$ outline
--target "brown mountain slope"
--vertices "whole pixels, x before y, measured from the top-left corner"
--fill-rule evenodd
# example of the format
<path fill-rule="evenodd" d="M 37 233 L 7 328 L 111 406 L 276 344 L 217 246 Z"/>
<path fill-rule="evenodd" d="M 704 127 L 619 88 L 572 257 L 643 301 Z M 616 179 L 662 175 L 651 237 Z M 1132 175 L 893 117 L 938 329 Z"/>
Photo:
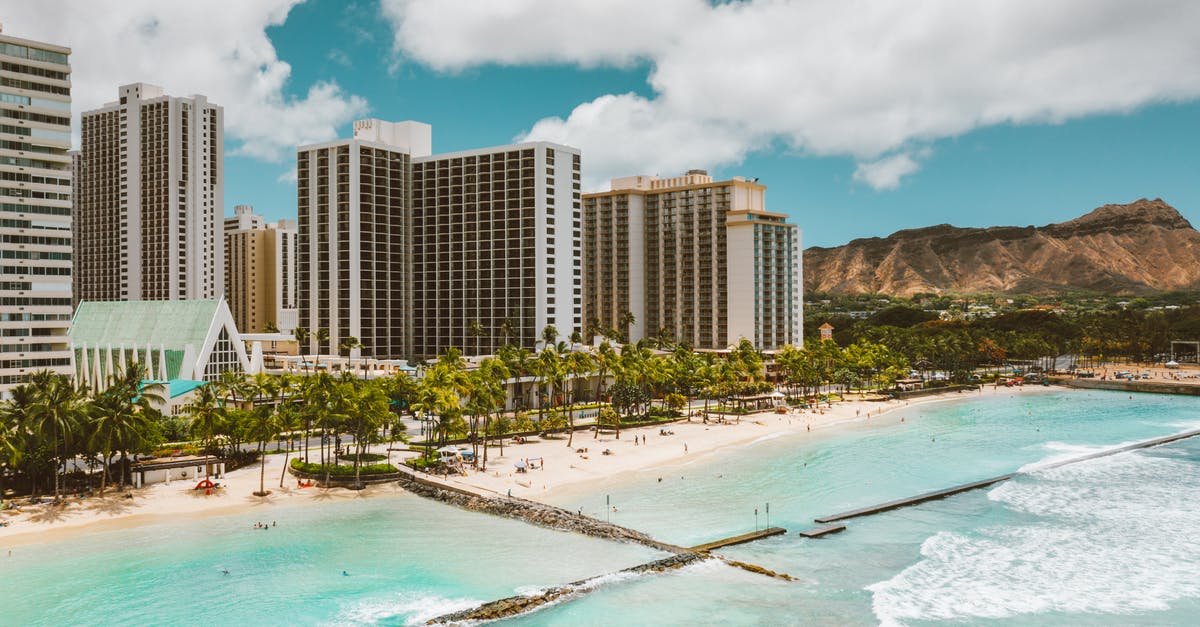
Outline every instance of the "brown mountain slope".
<path fill-rule="evenodd" d="M 1142 199 L 1127 205 L 1105 205 L 1075 220 L 1039 227 L 959 228 L 944 224 L 926 228 L 899 231 L 885 238 L 858 239 L 837 248 L 812 247 L 804 251 L 804 284 L 807 292 L 856 293 L 880 293 L 907 296 L 920 292 L 995 293 L 1051 293 L 1074 290 L 1137 294 L 1176 290 L 1200 289 L 1200 234 L 1172 207 L 1161 200 Z"/>

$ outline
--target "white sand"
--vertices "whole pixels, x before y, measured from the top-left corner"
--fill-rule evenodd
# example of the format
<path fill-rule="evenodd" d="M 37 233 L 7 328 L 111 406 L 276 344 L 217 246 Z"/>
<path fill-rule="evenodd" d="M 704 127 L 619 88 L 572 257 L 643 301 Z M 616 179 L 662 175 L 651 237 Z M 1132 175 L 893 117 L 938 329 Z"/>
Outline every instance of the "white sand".
<path fill-rule="evenodd" d="M 498 448 L 489 446 L 487 471 L 468 471 L 468 476 L 450 476 L 447 482 L 460 487 L 542 501 L 564 487 L 596 481 L 609 481 L 624 473 L 683 462 L 718 450 L 784 434 L 810 433 L 849 423 L 868 421 L 891 422 L 912 419 L 916 412 L 906 415 L 904 410 L 934 402 L 975 397 L 1035 393 L 1047 389 L 1040 387 L 989 388 L 979 392 L 951 393 L 902 401 L 865 401 L 851 400 L 791 414 L 759 413 L 742 417 L 739 424 L 703 424 L 699 419 L 660 426 L 621 430 L 619 440 L 610 433 L 603 433 L 596 440 L 591 430 L 576 432 L 572 446 L 567 447 L 567 439 L 535 439 L 527 443 L 514 445 L 507 440 L 502 457 Z M 544 469 L 535 468 L 523 473 L 515 472 L 517 460 L 531 460 L 542 457 Z M 672 431 L 673 435 L 661 435 L 660 430 Z M 603 455 L 607 448 L 613 454 Z"/>
<path fill-rule="evenodd" d="M 483 493 L 491 492 L 541 500 L 559 488 L 591 481 L 610 480 L 619 474 L 683 461 L 776 434 L 805 433 L 860 421 L 892 422 L 915 417 L 900 410 L 942 400 L 1034 393 L 1045 388 L 985 388 L 982 393 L 952 393 L 904 401 L 849 401 L 793 414 L 760 413 L 742 417 L 739 424 L 704 424 L 697 419 L 653 428 L 622 429 L 619 440 L 607 433 L 594 440 L 591 430 L 576 432 L 572 448 L 566 445 L 567 438 L 538 440 L 516 445 L 507 439 L 502 457 L 498 447 L 489 447 L 487 470 L 449 478 L 449 483 Z M 195 481 L 175 481 L 132 491 L 133 498 L 126 498 L 113 489 L 103 498 L 69 499 L 67 506 L 22 506 L 20 512 L 0 511 L 0 520 L 12 523 L 0 529 L 0 548 L 49 541 L 94 530 L 108 530 L 164 522 L 183 517 L 189 518 L 261 510 L 261 521 L 271 520 L 277 507 L 293 505 L 329 506 L 345 500 L 404 492 L 395 482 L 356 491 L 344 489 L 297 488 L 297 480 L 288 473 L 283 488 L 278 487 L 284 455 L 267 456 L 265 487 L 273 492 L 265 498 L 252 495 L 259 487 L 259 465 L 228 472 L 219 481 L 224 487 L 208 495 L 193 489 Z M 525 473 L 514 472 L 516 460 L 542 457 L 545 467 Z M 659 429 L 674 431 L 674 435 L 660 436 Z M 574 452 L 582 448 L 589 450 L 585 455 Z M 613 455 L 601 454 L 609 448 Z"/>

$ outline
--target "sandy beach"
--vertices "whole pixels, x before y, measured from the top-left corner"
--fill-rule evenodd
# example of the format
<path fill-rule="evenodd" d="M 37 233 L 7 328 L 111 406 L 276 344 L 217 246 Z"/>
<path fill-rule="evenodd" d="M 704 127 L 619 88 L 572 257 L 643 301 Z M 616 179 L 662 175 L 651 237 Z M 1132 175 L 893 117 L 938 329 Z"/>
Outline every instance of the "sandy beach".
<path fill-rule="evenodd" d="M 507 439 L 502 457 L 498 447 L 489 447 L 487 469 L 447 478 L 448 483 L 476 491 L 541 500 L 566 486 L 575 486 L 594 481 L 610 481 L 625 473 L 688 461 L 721 450 L 780 435 L 810 433 L 860 421 L 897 421 L 919 418 L 904 411 L 935 402 L 974 397 L 1037 393 L 1051 388 L 1036 387 L 985 389 L 980 392 L 951 393 L 903 401 L 872 401 L 848 400 L 814 410 L 796 411 L 788 414 L 756 413 L 729 424 L 705 424 L 698 419 L 651 427 L 623 429 L 619 439 L 607 433 L 595 438 L 590 430 L 576 432 L 571 448 L 566 438 L 534 439 L 519 445 Z M 112 488 L 104 498 L 68 499 L 66 506 L 22 506 L 19 512 L 0 511 L 0 520 L 11 523 L 0 529 L 0 548 L 50 541 L 87 532 L 117 529 L 169 521 L 181 517 L 213 516 L 260 510 L 263 522 L 269 522 L 277 509 L 293 505 L 331 507 L 348 500 L 404 492 L 396 483 L 373 486 L 358 492 L 345 489 L 297 488 L 296 479 L 288 473 L 281 489 L 278 485 L 285 457 L 275 453 L 266 458 L 266 487 L 273 492 L 265 498 L 252 495 L 259 487 L 259 467 L 255 465 L 227 473 L 219 479 L 223 487 L 209 495 L 193 489 L 195 482 L 177 481 L 130 491 L 130 498 Z M 517 460 L 539 460 L 538 467 L 522 474 L 516 471 Z"/>

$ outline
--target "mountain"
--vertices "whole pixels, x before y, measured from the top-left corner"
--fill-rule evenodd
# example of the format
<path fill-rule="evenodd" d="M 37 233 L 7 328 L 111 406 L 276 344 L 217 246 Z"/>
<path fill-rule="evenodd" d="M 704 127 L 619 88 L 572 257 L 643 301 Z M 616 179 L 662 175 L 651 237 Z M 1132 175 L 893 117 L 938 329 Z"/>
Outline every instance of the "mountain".
<path fill-rule="evenodd" d="M 1200 289 L 1200 234 L 1178 211 L 1160 199 L 1142 199 L 1127 205 L 1104 205 L 1077 219 L 1041 227 L 958 228 L 947 224 L 896 232 L 885 238 L 858 239 L 837 248 L 812 247 L 803 252 L 805 292 L 853 293 L 881 293 L 908 297 L 919 292 L 1052 294 L 1076 289 L 1114 294 L 1141 294 L 1165 291 Z"/>

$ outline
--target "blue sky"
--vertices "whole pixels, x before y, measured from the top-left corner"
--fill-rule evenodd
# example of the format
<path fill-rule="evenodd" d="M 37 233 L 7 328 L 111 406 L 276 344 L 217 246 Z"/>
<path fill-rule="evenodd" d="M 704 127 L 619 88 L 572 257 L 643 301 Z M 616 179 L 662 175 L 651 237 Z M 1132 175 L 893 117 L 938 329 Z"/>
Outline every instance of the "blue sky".
<path fill-rule="evenodd" d="M 715 177 L 755 176 L 768 186 L 768 208 L 789 214 L 804 229 L 805 245 L 828 245 L 939 223 L 970 226 L 1043 224 L 1073 218 L 1101 204 L 1160 197 L 1200 223 L 1199 154 L 1193 145 L 1200 136 L 1200 3 L 1184 0 L 1061 0 L 1051 5 L 1031 0 L 930 0 L 920 3 L 860 0 L 832 3 L 803 1 L 611 0 L 212 0 L 206 3 L 111 0 L 89 2 L 0 0 L 5 32 L 72 46 L 74 114 L 113 99 L 119 84 L 145 80 L 178 95 L 202 93 L 226 108 L 226 209 L 248 203 L 272 219 L 294 216 L 294 147 L 349 136 L 354 118 L 416 119 L 432 124 L 435 153 L 501 144 L 524 138 L 560 141 L 583 149 L 585 186 L 596 190 L 612 175 L 675 174 L 691 167 L 707 168 Z"/>
<path fill-rule="evenodd" d="M 856 166 L 853 158 L 806 156 L 772 141 L 738 164 L 710 168 L 714 176 L 755 175 L 768 186 L 768 208 L 787 213 L 804 229 L 806 245 L 836 246 L 858 237 L 884 236 L 896 230 L 942 223 L 971 226 L 1044 224 L 1073 218 L 1101 204 L 1129 202 L 1141 197 L 1162 197 L 1193 221 L 1200 220 L 1200 192 L 1195 184 L 1200 171 L 1200 104 L 1147 105 L 1127 114 L 1093 115 L 1065 122 L 993 126 L 930 144 L 930 155 L 917 173 L 903 179 L 896 189 L 877 190 L 851 178 Z M 320 0 L 295 7 L 285 24 L 267 31 L 281 59 L 293 65 L 293 80 L 302 86 L 317 80 L 335 80 L 345 89 L 368 99 L 371 116 L 390 120 L 415 119 L 433 124 L 435 153 L 510 142 L 545 116 L 566 117 L 576 105 L 608 93 L 633 92 L 650 96 L 645 62 L 623 69 L 587 69 L 551 62 L 530 67 L 483 66 L 456 72 L 437 72 L 418 62 L 389 55 L 392 29 L 376 17 L 373 3 L 360 3 L 347 10 L 337 1 Z M 274 218 L 294 213 L 294 186 L 287 182 L 263 183 L 276 179 L 278 167 L 232 156 L 227 165 L 226 204 L 248 202 Z M 348 124 L 339 130 L 344 137 L 350 133 Z"/>

